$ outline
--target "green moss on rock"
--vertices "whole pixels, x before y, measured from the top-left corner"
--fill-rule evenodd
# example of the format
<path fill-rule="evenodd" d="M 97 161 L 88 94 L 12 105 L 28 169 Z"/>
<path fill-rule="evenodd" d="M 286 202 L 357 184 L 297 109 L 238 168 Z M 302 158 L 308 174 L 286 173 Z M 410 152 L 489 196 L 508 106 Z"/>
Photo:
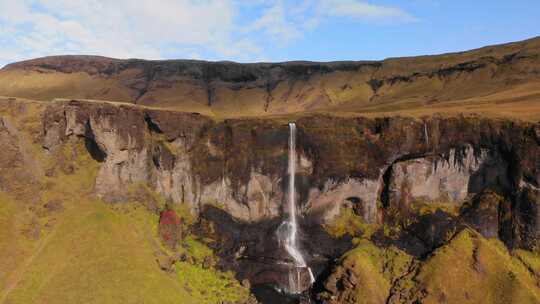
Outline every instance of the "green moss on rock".
<path fill-rule="evenodd" d="M 325 283 L 326 292 L 322 293 L 319 297 L 326 303 L 355 303 L 359 304 L 370 303 L 385 303 L 390 294 L 391 287 L 398 278 L 405 274 L 413 258 L 395 247 L 381 248 L 367 240 L 360 240 L 357 244 L 355 248 L 348 252 L 343 256 L 339 265 Z"/>
<path fill-rule="evenodd" d="M 390 303 L 523 303 L 540 303 L 540 290 L 534 277 L 520 261 L 510 255 L 503 243 L 495 239 L 486 239 L 472 230 L 466 229 L 457 235 L 449 244 L 438 249 L 409 276 L 403 278 L 390 299 Z M 412 281 L 414 287 L 409 289 Z"/>

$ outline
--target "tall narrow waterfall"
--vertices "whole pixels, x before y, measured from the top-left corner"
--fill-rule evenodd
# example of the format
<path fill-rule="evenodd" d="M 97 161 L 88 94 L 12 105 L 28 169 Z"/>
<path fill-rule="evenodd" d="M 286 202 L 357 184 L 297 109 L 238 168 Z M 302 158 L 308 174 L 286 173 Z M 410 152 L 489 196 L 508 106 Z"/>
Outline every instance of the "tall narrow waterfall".
<path fill-rule="evenodd" d="M 277 233 L 279 242 L 285 249 L 292 259 L 292 264 L 289 271 L 289 281 L 288 292 L 293 293 L 300 293 L 305 290 L 303 283 L 303 274 L 307 273 L 309 276 L 309 286 L 314 282 L 314 277 L 312 271 L 307 265 L 304 257 L 298 246 L 298 238 L 297 240 L 298 231 L 295 180 L 297 159 L 296 148 L 296 125 L 293 123 L 289 123 L 289 142 L 288 171 L 289 177 L 287 209 L 288 213 L 288 219 L 283 222 L 280 226 Z"/>

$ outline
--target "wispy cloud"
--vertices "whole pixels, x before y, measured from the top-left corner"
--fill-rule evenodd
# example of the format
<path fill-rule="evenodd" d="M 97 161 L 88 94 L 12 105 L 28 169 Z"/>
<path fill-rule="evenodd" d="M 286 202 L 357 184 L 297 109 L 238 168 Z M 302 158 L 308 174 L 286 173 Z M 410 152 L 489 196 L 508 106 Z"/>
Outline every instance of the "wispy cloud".
<path fill-rule="evenodd" d="M 318 0 L 288 1 L 284 0 L 270 1 L 260 0 L 256 2 L 263 7 L 261 16 L 257 19 L 249 26 L 242 31 L 245 32 L 252 32 L 263 31 L 265 38 L 269 38 L 280 45 L 285 45 L 290 42 L 302 37 L 304 33 L 316 29 L 321 23 L 327 19 L 336 17 L 343 18 L 348 18 L 352 20 L 363 20 L 368 22 L 403 23 L 418 21 L 416 18 L 402 9 L 392 6 L 376 5 L 365 1 L 355 0 Z"/>
<path fill-rule="evenodd" d="M 301 36 L 300 27 L 292 21 L 290 21 L 285 12 L 286 8 L 282 1 L 278 1 L 269 7 L 265 9 L 262 15 L 252 23 L 252 25 L 246 28 L 245 32 L 254 32 L 261 31 L 266 35 L 275 40 L 281 41 L 286 43 Z"/>
<path fill-rule="evenodd" d="M 416 21 L 417 19 L 405 11 L 397 7 L 390 6 L 376 5 L 364 1 L 346 0 L 324 0 L 320 1 L 323 11 L 327 14 L 333 16 L 339 16 L 371 20 L 385 21 L 389 20 L 401 22 L 407 22 Z"/>
<path fill-rule="evenodd" d="M 266 56 L 262 40 L 275 42 L 274 46 L 284 46 L 301 38 L 305 32 L 315 30 L 324 19 L 336 16 L 351 18 L 366 18 L 371 20 L 398 19 L 402 21 L 415 20 L 412 16 L 398 8 L 376 5 L 357 0 L 276 1 L 264 0 L 206 0 L 202 1 L 192 0 L 89 0 L 85 1 L 61 0 L 0 0 L 0 64 L 21 59 L 57 54 L 95 54 L 123 58 L 135 57 L 157 59 L 170 56 L 230 59 L 243 61 L 258 60 Z M 248 17 L 241 14 L 244 8 L 252 9 Z"/>

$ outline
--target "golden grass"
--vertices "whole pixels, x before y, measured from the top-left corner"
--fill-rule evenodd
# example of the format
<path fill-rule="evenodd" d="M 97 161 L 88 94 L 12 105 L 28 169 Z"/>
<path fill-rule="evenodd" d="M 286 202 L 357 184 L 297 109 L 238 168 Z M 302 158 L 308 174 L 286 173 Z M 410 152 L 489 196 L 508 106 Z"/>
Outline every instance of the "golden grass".
<path fill-rule="evenodd" d="M 498 239 L 484 239 L 481 235 L 466 229 L 453 239 L 450 244 L 439 249 L 421 268 L 418 274 L 414 279 L 426 293 L 426 297 L 421 299 L 422 303 L 517 303 L 540 303 L 540 289 L 537 284 L 536 279 L 519 260 L 511 256 L 506 248 Z"/>
<path fill-rule="evenodd" d="M 185 112 L 197 112 L 219 120 L 240 117 L 256 117 L 305 113 L 333 113 L 337 115 L 346 115 L 375 117 L 399 115 L 417 117 L 438 114 L 444 115 L 477 114 L 488 117 L 518 119 L 528 121 L 540 121 L 540 80 L 532 74 L 517 75 L 513 70 L 500 70 L 495 78 L 489 67 L 449 76 L 445 78 L 423 75 L 413 77 L 410 81 L 387 83 L 375 92 L 368 83 L 373 77 L 382 79 L 398 75 L 406 76 L 417 70 L 427 73 L 441 67 L 479 58 L 480 54 L 489 50 L 486 54 L 500 56 L 513 49 L 524 48 L 537 52 L 538 40 L 458 54 L 385 60 L 383 69 L 374 74 L 368 69 L 361 71 L 337 71 L 330 73 L 316 73 L 279 82 L 268 94 L 266 88 L 259 86 L 247 86 L 240 89 L 230 88 L 225 82 L 213 82 L 212 87 L 212 97 L 209 101 L 207 87 L 198 81 L 185 76 L 178 75 L 150 84 L 142 97 L 136 89 L 125 86 L 142 72 L 134 69 L 108 77 L 83 73 L 62 73 L 51 70 L 41 71 L 9 69 L 0 71 L 0 95 L 47 101 L 57 98 L 72 99 L 109 100 L 121 103 Z M 535 61 L 528 63 L 516 63 L 516 70 L 523 69 L 525 65 L 535 66 Z"/>

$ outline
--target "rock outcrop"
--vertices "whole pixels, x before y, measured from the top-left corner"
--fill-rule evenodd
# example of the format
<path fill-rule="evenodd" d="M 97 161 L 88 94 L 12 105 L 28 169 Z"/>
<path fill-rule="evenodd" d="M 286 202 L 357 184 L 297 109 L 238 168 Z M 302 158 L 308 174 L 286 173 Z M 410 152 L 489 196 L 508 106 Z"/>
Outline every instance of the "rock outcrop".
<path fill-rule="evenodd" d="M 442 156 L 428 156 L 410 160 L 398 161 L 388 170 L 388 195 L 387 200 L 389 205 L 405 207 L 416 201 L 422 201 L 444 203 L 460 204 L 483 189 L 490 188 L 497 188 L 508 191 L 510 187 L 507 174 L 508 170 L 508 164 L 496 151 L 482 150 L 476 152 L 472 146 L 466 145 L 459 149 L 451 149 L 446 157 Z"/>

